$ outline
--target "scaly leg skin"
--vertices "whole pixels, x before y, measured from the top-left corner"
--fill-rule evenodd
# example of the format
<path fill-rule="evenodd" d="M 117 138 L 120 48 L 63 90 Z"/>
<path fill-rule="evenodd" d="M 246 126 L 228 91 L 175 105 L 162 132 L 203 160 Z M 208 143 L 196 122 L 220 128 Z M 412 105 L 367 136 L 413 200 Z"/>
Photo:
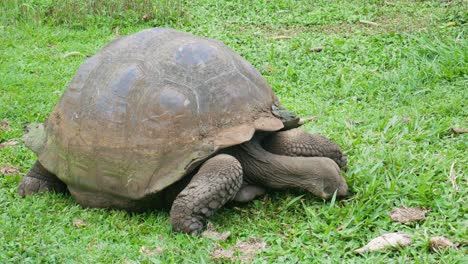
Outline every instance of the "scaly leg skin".
<path fill-rule="evenodd" d="M 292 129 L 290 130 L 277 132 L 265 138 L 262 145 L 269 152 L 279 155 L 298 157 L 300 156 L 305 157 L 327 157 L 333 160 L 338 164 L 340 168 L 346 170 L 347 168 L 347 157 L 343 153 L 340 147 L 335 143 L 325 137 L 308 133 L 299 129 Z"/>
<path fill-rule="evenodd" d="M 23 197 L 37 193 L 42 192 L 51 191 L 59 193 L 63 193 L 67 191 L 67 186 L 54 175 L 48 171 L 43 167 L 39 161 L 36 161 L 32 168 L 22 180 L 18 188 L 19 195 Z"/>
<path fill-rule="evenodd" d="M 174 201 L 170 213 L 171 222 L 174 230 L 191 234 L 199 234 L 202 230 L 207 218 L 229 201 L 233 199 L 240 188 L 242 183 L 242 168 L 238 160 L 231 156 L 224 154 L 220 154 L 206 161 L 201 167 L 196 175 L 192 178 L 190 182 L 178 195 Z"/>

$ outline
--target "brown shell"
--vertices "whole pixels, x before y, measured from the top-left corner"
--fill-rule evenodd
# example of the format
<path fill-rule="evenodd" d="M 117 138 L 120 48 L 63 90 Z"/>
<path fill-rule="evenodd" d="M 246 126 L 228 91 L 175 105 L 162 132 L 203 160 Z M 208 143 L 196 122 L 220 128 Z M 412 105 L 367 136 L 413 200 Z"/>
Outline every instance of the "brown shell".
<path fill-rule="evenodd" d="M 156 28 L 144 31 L 115 40 L 85 62 L 80 68 L 46 123 L 47 139 L 38 157 L 41 163 L 74 190 L 96 192 L 133 199 L 139 199 L 159 191 L 181 178 L 221 148 L 239 144 L 250 140 L 256 130 L 275 131 L 284 126 L 271 112 L 271 106 L 278 101 L 272 90 L 258 71 L 245 60 L 219 41 L 199 37 L 169 29 Z"/>

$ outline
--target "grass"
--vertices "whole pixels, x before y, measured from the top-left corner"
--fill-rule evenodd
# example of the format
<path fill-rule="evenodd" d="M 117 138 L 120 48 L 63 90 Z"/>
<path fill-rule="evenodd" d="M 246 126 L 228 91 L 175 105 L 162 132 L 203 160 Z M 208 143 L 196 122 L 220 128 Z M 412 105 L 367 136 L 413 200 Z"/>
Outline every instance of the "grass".
<path fill-rule="evenodd" d="M 35 156 L 21 144 L 0 148 L 0 165 L 11 164 L 20 168 L 21 174 L 0 176 L 0 262 L 27 263 L 96 263 L 198 263 L 213 262 L 210 253 L 218 247 L 227 248 L 250 237 L 259 237 L 268 244 L 268 248 L 254 258 L 255 263 L 466 263 L 468 231 L 466 134 L 453 134 L 451 128 L 468 128 L 467 43 L 466 39 L 467 1 L 259 1 L 174 1 L 71 1 L 7 0 L 0 4 L 0 120 L 8 121 L 10 129 L 0 131 L 0 142 L 20 139 L 24 123 L 45 121 L 81 63 L 118 35 L 130 34 L 151 26 L 166 26 L 222 40 L 252 63 L 267 79 L 285 106 L 302 115 L 316 115 L 318 120 L 305 126 L 307 131 L 327 135 L 340 144 L 349 156 L 350 169 L 345 176 L 356 195 L 344 201 L 326 202 L 295 192 L 272 193 L 245 206 L 228 206 L 210 219 L 218 231 L 230 231 L 233 235 L 224 242 L 172 233 L 167 212 L 131 214 L 121 211 L 80 208 L 71 197 L 47 193 L 22 199 L 15 193 L 18 183 L 34 162 Z M 393 231 L 406 232 L 413 237 L 413 245 L 399 250 L 360 254 L 352 252 L 376 236 Z M 401 224 L 390 221 L 389 212 L 398 206 L 419 206 L 430 210 L 426 220 L 418 223 Z M 459 244 L 459 249 L 433 253 L 428 250 L 428 239 L 436 235 L 444 235 Z M 149 255 L 139 252 L 143 246 L 163 249 L 162 253 Z M 72 224 L 75 219 L 84 220 L 88 225 L 78 229 Z M 458 191 L 449 180 L 450 174 L 457 176 Z M 315 46 L 325 46 L 323 52 L 312 52 Z M 72 53 L 80 56 L 63 56 Z"/>

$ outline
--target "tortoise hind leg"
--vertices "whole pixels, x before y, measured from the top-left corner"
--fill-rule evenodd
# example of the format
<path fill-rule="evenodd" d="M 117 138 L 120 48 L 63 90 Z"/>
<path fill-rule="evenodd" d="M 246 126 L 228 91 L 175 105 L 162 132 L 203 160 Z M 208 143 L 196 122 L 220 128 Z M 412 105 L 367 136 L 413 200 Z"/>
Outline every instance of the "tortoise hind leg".
<path fill-rule="evenodd" d="M 338 145 L 327 138 L 322 136 L 308 133 L 299 129 L 291 129 L 291 130 L 276 132 L 266 138 L 262 143 L 263 147 L 270 152 L 279 155 L 298 157 L 327 157 L 335 161 L 339 167 L 345 170 L 347 169 L 347 158 Z"/>
<path fill-rule="evenodd" d="M 242 182 L 242 168 L 238 160 L 229 155 L 221 154 L 208 160 L 202 165 L 197 174 L 193 177 L 188 185 L 179 193 L 174 201 L 170 212 L 171 222 L 174 230 L 191 234 L 198 234 L 203 228 L 204 223 L 207 218 L 229 201 L 234 198 L 241 186 Z"/>
<path fill-rule="evenodd" d="M 266 193 L 266 189 L 257 185 L 249 184 L 244 182 L 240 189 L 235 196 L 233 200 L 236 202 L 242 203 L 246 203 L 251 201 L 260 196 L 262 196 Z"/>
<path fill-rule="evenodd" d="M 37 193 L 42 192 L 49 191 L 53 191 L 59 193 L 63 193 L 67 191 L 67 186 L 61 181 L 53 174 L 48 171 L 43 167 L 39 161 L 36 161 L 32 168 L 22 180 L 18 188 L 19 195 L 23 197 Z"/>

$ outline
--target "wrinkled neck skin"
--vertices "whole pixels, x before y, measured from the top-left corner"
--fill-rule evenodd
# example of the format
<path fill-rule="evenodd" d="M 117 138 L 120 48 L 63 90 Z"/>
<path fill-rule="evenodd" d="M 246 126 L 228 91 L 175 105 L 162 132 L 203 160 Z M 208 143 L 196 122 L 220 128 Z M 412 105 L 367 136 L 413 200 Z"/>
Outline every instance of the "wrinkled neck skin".
<path fill-rule="evenodd" d="M 338 197 L 343 197 L 348 195 L 348 188 L 344 179 L 340 174 L 340 169 L 334 161 L 325 157 L 292 157 L 273 154 L 265 150 L 260 144 L 265 134 L 257 133 L 252 140 L 239 146 L 226 150 L 227 153 L 236 157 L 241 163 L 244 173 L 244 181 L 248 183 L 275 189 L 288 189 L 295 188 L 304 189 L 322 198 L 327 199 L 331 198 L 336 190 Z"/>

